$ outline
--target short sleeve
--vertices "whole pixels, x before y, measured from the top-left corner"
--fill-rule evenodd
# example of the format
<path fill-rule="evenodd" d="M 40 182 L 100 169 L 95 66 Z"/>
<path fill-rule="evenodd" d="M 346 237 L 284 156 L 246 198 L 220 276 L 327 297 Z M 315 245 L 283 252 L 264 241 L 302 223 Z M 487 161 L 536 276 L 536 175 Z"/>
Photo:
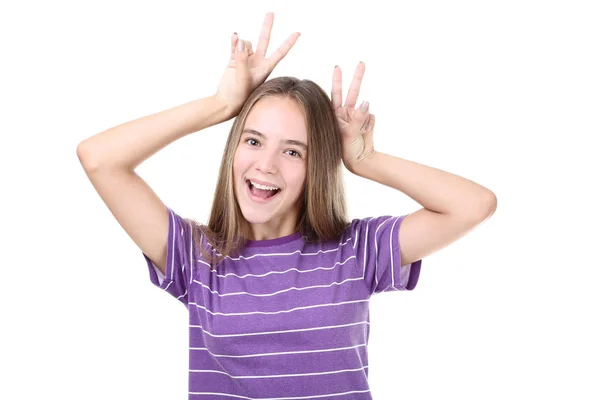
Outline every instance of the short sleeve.
<path fill-rule="evenodd" d="M 151 282 L 156 286 L 164 290 L 187 306 L 188 302 L 188 290 L 191 283 L 193 259 L 193 252 L 194 246 L 192 234 L 192 223 L 184 219 L 167 207 L 169 220 L 169 224 L 167 244 L 166 271 L 163 275 L 156 265 L 143 253 L 142 253 L 147 263 Z"/>
<path fill-rule="evenodd" d="M 408 265 L 403 265 L 400 251 L 399 228 L 405 216 L 380 216 L 353 220 L 351 226 L 351 233 L 353 237 L 353 246 L 359 270 L 363 272 L 363 278 L 371 294 L 392 291 L 413 290 L 418 282 L 422 260 L 416 261 Z"/>

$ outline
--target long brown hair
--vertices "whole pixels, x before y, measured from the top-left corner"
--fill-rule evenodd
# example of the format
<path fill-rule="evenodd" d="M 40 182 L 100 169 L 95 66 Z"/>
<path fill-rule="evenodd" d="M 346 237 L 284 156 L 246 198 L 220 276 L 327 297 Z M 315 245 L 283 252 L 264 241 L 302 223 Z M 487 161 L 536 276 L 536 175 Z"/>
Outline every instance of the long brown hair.
<path fill-rule="evenodd" d="M 344 190 L 341 138 L 332 104 L 326 92 L 318 85 L 310 80 L 284 76 L 268 80 L 255 89 L 246 102 L 232 125 L 224 151 L 209 221 L 207 226 L 188 218 L 197 229 L 192 229 L 195 244 L 207 261 L 215 265 L 227 256 L 239 255 L 245 245 L 250 225 L 243 215 L 235 197 L 233 177 L 233 160 L 248 114 L 257 101 L 266 96 L 288 98 L 296 101 L 304 112 L 307 129 L 308 150 L 306 182 L 299 220 L 296 229 L 301 232 L 307 241 L 337 240 L 349 223 L 346 216 L 346 202 Z M 212 248 L 211 252 L 217 255 L 210 255 L 203 246 L 197 230 L 203 234 Z"/>

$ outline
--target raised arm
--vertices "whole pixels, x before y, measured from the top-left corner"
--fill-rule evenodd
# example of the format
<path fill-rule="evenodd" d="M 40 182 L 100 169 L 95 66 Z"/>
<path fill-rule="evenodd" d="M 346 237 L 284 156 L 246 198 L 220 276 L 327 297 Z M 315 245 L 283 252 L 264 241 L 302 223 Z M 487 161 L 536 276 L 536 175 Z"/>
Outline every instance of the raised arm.
<path fill-rule="evenodd" d="M 81 142 L 77 148 L 77 155 L 92 184 L 113 215 L 146 256 L 165 274 L 168 230 L 169 224 L 166 206 L 144 180 L 135 173 L 135 168 L 145 160 L 179 138 L 230 119 L 238 114 L 245 101 L 255 88 L 263 82 L 295 43 L 300 34 L 294 33 L 269 57 L 265 56 L 274 17 L 272 13 L 266 14 L 255 54 L 250 42 L 242 40 L 234 33 L 231 38 L 231 55 L 222 78 L 214 95 L 189 102 L 185 104 L 122 124 L 95 135 Z"/>
<path fill-rule="evenodd" d="M 165 274 L 166 251 L 168 231 L 168 215 L 165 205 L 151 188 L 134 170 L 142 162 L 172 142 L 190 133 L 203 129 L 226 119 L 225 109 L 222 101 L 214 97 L 207 97 L 155 114 L 132 121 L 107 130 L 81 142 L 77 148 L 77 154 L 84 169 L 93 186 L 113 215 L 146 256 Z"/>

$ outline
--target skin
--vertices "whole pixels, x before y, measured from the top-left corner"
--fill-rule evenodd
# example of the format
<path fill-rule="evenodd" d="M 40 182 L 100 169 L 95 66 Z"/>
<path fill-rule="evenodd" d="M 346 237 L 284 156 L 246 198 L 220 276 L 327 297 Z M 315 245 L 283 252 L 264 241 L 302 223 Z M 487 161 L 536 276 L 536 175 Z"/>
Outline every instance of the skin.
<path fill-rule="evenodd" d="M 263 240 L 272 239 L 293 234 L 300 214 L 301 200 L 304 194 L 307 166 L 307 153 L 303 146 L 281 142 L 285 140 L 296 140 L 307 144 L 307 131 L 303 111 L 295 101 L 287 98 L 267 97 L 258 101 L 249 113 L 243 129 L 251 129 L 264 134 L 265 138 L 253 133 L 243 132 L 235 152 L 233 166 L 234 189 L 237 201 L 244 216 L 251 225 L 252 235 L 251 240 Z M 246 182 L 249 178 L 271 183 L 282 190 L 273 199 L 263 204 L 256 203 L 248 196 Z"/>
<path fill-rule="evenodd" d="M 406 216 L 399 230 L 402 266 L 421 259 L 447 246 L 466 234 L 491 216 L 496 211 L 497 199 L 492 191 L 470 180 L 448 172 L 378 151 L 374 148 L 373 137 L 376 117 L 370 112 L 368 103 L 357 104 L 366 65 L 361 62 L 355 69 L 345 103 L 342 98 L 342 73 L 339 67 L 334 68 L 331 96 L 341 135 L 344 165 L 351 173 L 393 188 L 402 192 L 424 207 Z M 266 147 L 261 147 L 253 154 L 245 147 L 239 147 L 240 156 L 236 161 L 235 189 L 244 215 L 252 225 L 255 240 L 274 238 L 291 234 L 298 214 L 296 201 L 300 193 L 301 162 L 287 160 L 282 148 L 276 145 L 282 136 L 299 135 L 299 114 L 292 112 L 292 106 L 287 110 L 289 118 L 278 118 L 272 113 L 264 111 L 265 116 L 257 116 L 261 127 L 267 136 Z M 267 58 L 265 52 L 269 41 L 273 18 L 272 13 L 267 13 L 255 54 L 249 42 L 243 42 L 239 51 L 234 52 L 234 46 L 239 42 L 235 34 L 232 43 L 232 58 L 237 69 L 228 68 L 225 83 L 220 86 L 219 96 L 224 99 L 241 99 L 268 76 L 274 67 L 287 53 L 300 34 L 293 34 L 274 54 Z M 283 186 L 283 196 L 270 204 L 252 204 L 245 192 L 244 174 L 253 178 L 266 180 Z M 244 83 L 230 87 L 235 75 L 235 81 Z M 269 125 L 265 122 L 272 119 L 275 125 Z M 306 166 L 302 170 L 305 177 Z"/>
<path fill-rule="evenodd" d="M 400 244 L 402 265 L 407 265 L 434 253 L 449 245 L 468 233 L 491 216 L 495 211 L 497 203 L 495 194 L 488 189 L 472 181 L 451 173 L 375 150 L 373 143 L 373 136 L 375 125 L 375 116 L 369 113 L 369 102 L 364 102 L 356 107 L 366 66 L 362 62 L 356 67 L 345 102 L 342 106 L 342 76 L 340 67 L 334 67 L 332 87 L 332 102 L 342 137 L 343 159 L 344 164 L 349 171 L 363 178 L 371 180 L 398 190 L 422 205 L 422 208 L 406 216 L 399 229 L 398 239 Z"/>

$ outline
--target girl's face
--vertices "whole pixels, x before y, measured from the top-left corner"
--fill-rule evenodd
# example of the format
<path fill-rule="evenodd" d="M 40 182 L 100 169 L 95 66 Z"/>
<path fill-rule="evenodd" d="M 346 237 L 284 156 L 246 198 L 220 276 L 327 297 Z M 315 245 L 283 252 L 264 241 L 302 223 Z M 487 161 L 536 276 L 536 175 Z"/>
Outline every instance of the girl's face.
<path fill-rule="evenodd" d="M 307 130 L 303 111 L 295 101 L 288 98 L 274 97 L 265 97 L 258 101 L 248 114 L 240 140 L 234 156 L 233 167 L 234 190 L 237 201 L 246 220 L 251 223 L 255 240 L 270 239 L 293 233 L 298 219 L 304 193 L 307 164 Z M 255 192 L 256 188 L 250 186 L 249 180 L 279 189 L 275 191 L 265 192 Z M 275 193 L 272 197 L 262 198 L 268 193 Z"/>

